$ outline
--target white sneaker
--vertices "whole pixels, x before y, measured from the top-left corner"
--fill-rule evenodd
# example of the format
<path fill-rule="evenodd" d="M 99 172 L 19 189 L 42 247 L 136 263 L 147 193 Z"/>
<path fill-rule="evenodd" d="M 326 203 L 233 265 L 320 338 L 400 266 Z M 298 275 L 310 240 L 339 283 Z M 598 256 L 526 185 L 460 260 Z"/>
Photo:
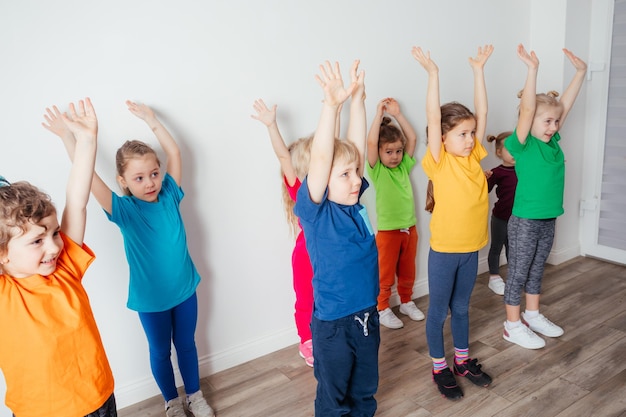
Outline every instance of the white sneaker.
<path fill-rule="evenodd" d="M 188 410 L 192 413 L 194 417 L 214 417 L 215 415 L 213 409 L 209 406 L 204 397 L 202 391 L 199 390 L 195 393 L 187 397 L 187 406 Z"/>
<path fill-rule="evenodd" d="M 492 290 L 495 294 L 500 295 L 504 295 L 505 285 L 505 284 L 501 277 L 497 277 L 499 278 L 491 279 L 489 281 L 488 288 Z"/>
<path fill-rule="evenodd" d="M 422 321 L 425 317 L 424 313 L 417 307 L 413 301 L 409 301 L 409 302 L 401 304 L 399 308 L 399 312 L 403 314 L 408 315 L 412 320 L 417 321 Z"/>
<path fill-rule="evenodd" d="M 393 329 L 399 329 L 403 327 L 403 323 L 392 311 L 389 307 L 384 310 L 379 312 L 379 320 L 380 324 L 388 328 Z"/>
<path fill-rule="evenodd" d="M 166 413 L 166 417 L 186 417 L 186 414 L 184 410 L 182 399 L 178 396 L 177 398 L 167 401 L 165 405 Z"/>
<path fill-rule="evenodd" d="M 542 314 L 539 314 L 536 318 L 528 319 L 523 312 L 522 317 L 523 321 L 527 323 L 528 327 L 535 332 L 542 334 L 549 337 L 558 337 L 564 334 L 564 330 L 560 327 L 549 320 Z"/>
<path fill-rule="evenodd" d="M 516 344 L 524 348 L 529 349 L 537 349 L 545 347 L 545 340 L 537 335 L 528 327 L 523 323 L 519 326 L 512 329 L 508 329 L 505 322 L 504 327 L 503 338 L 508 341 Z"/>

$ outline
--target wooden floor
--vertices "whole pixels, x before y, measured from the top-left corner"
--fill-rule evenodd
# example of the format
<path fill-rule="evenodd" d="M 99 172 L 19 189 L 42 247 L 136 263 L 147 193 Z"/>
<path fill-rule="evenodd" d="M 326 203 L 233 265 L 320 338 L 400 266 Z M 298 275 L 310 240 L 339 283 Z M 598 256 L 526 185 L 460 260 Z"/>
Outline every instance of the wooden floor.
<path fill-rule="evenodd" d="M 579 257 L 557 266 L 547 266 L 542 289 L 541 312 L 565 329 L 565 335 L 555 339 L 547 338 L 547 347 L 537 350 L 527 350 L 502 340 L 504 313 L 502 297 L 494 294 L 486 287 L 487 274 L 480 275 L 473 293 L 470 311 L 470 355 L 477 358 L 495 382 L 488 388 L 479 388 L 460 377 L 459 382 L 465 394 L 464 399 L 452 401 L 442 398 L 430 376 L 431 365 L 426 342 L 424 322 L 412 322 L 405 316 L 398 314 L 406 326 L 401 330 L 382 328 L 379 362 L 380 376 L 377 417 L 471 416 L 531 416 L 535 417 L 626 416 L 626 268 L 594 259 Z M 210 404 L 216 409 L 217 417 L 289 417 L 312 416 L 316 382 L 312 372 L 298 355 L 296 345 L 202 379 L 202 388 Z M 162 399 L 156 397 L 119 411 L 119 417 L 164 416 Z M 445 330 L 446 352 L 453 352 L 448 320 Z M 428 305 L 428 296 L 416 300 L 417 306 L 426 312 Z"/>

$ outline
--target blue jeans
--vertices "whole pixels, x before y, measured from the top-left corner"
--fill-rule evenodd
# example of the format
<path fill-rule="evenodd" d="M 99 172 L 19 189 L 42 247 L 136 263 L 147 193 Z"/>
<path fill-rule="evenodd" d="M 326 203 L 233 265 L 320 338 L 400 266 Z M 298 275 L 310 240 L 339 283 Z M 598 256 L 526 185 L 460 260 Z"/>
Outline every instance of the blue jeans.
<path fill-rule="evenodd" d="M 166 402 L 178 397 L 171 358 L 171 345 L 173 340 L 177 355 L 179 368 L 185 385 L 185 391 L 188 395 L 200 390 L 199 381 L 198 357 L 195 342 L 195 332 L 197 321 L 197 297 L 195 292 L 191 297 L 173 308 L 162 312 L 139 312 L 139 317 L 147 337 L 149 346 L 151 370 L 158 386 Z"/>
<path fill-rule="evenodd" d="M 428 264 L 429 304 L 426 326 L 426 333 L 430 357 L 435 358 L 445 358 L 443 329 L 449 310 L 451 314 L 451 327 L 454 345 L 457 349 L 465 349 L 469 347 L 469 302 L 476 279 L 478 263 L 478 252 L 464 253 L 447 253 L 437 252 L 430 248 Z"/>
<path fill-rule="evenodd" d="M 380 339 L 379 317 L 376 306 L 372 307 L 333 321 L 322 321 L 313 316 L 311 323 L 315 363 L 314 374 L 318 382 L 315 403 L 315 417 L 372 417 L 378 407 L 374 396 L 378 387 L 378 354 Z"/>

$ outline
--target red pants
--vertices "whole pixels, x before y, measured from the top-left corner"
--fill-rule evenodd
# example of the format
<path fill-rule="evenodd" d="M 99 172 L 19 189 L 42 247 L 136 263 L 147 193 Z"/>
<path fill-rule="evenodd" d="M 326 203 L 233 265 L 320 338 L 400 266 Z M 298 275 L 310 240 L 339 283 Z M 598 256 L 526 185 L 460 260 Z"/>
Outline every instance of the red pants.
<path fill-rule="evenodd" d="M 297 331 L 302 343 L 312 339 L 310 326 L 311 322 L 313 307 L 313 291 L 312 284 L 313 272 L 306 246 L 303 232 L 301 231 L 298 235 L 292 255 L 293 283 L 296 298 L 294 315 Z"/>
<path fill-rule="evenodd" d="M 389 307 L 389 300 L 391 293 L 391 288 L 395 282 L 395 277 L 398 276 L 397 289 L 401 302 L 404 303 L 411 301 L 416 270 L 415 258 L 416 257 L 418 237 L 416 227 L 413 226 L 407 229 L 384 231 L 378 231 L 376 238 L 376 242 L 378 250 L 380 291 L 378 298 L 378 310 L 381 311 Z"/>

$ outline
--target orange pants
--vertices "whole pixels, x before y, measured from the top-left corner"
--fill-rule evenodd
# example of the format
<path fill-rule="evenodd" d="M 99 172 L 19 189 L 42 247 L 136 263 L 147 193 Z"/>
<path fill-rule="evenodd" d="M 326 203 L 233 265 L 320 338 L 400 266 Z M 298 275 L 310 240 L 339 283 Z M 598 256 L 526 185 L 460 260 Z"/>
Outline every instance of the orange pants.
<path fill-rule="evenodd" d="M 411 301 L 416 270 L 415 258 L 416 257 L 418 237 L 416 227 L 413 226 L 407 229 L 384 231 L 378 231 L 376 238 L 376 242 L 378 250 L 380 291 L 377 302 L 378 302 L 377 309 L 381 311 L 389 307 L 389 300 L 391 293 L 391 288 L 395 282 L 396 275 L 398 278 L 397 289 L 401 302 L 404 303 Z"/>

